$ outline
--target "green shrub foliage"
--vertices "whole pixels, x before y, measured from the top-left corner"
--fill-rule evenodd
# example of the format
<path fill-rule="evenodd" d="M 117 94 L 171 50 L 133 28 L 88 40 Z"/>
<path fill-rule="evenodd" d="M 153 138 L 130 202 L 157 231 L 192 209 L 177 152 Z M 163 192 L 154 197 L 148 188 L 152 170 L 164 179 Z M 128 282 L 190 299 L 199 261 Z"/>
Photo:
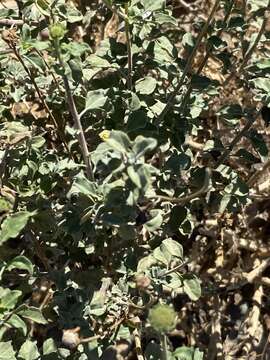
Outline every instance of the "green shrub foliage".
<path fill-rule="evenodd" d="M 130 340 L 136 327 L 142 333 L 151 326 L 162 332 L 169 332 L 177 317 L 171 305 L 176 296 L 193 303 L 198 300 L 204 287 L 195 271 L 188 268 L 188 249 L 194 230 L 203 216 L 236 212 L 249 201 L 248 176 L 239 172 L 228 160 L 232 155 L 251 169 L 253 164 L 266 161 L 268 149 L 262 136 L 253 125 L 258 115 L 258 102 L 268 107 L 270 99 L 269 59 L 264 56 L 264 46 L 267 40 L 263 27 L 267 1 L 249 0 L 246 9 L 239 8 L 233 0 L 217 1 L 207 21 L 197 17 L 190 32 L 176 20 L 164 0 L 105 1 L 99 7 L 82 9 L 64 0 L 30 0 L 20 2 L 20 9 L 1 8 L 2 37 L 0 41 L 0 145 L 0 247 L 0 359 L 10 360 L 61 359 L 99 359 L 113 344 L 122 339 Z M 87 30 L 100 12 L 109 19 L 112 9 L 120 18 L 119 34 L 125 34 L 125 40 L 105 37 L 95 48 Z M 239 104 L 222 98 L 216 101 L 226 90 L 226 78 L 235 76 L 240 84 L 252 94 L 252 102 Z M 169 353 L 175 359 L 202 359 L 202 351 L 184 346 Z M 205 126 L 206 120 L 215 121 L 233 134 L 230 144 Z M 219 65 L 217 77 L 203 71 L 209 59 L 215 59 Z M 207 139 L 197 149 L 191 141 L 202 136 L 205 130 Z M 147 358 L 156 359 L 155 347 L 146 348 Z M 259 31 L 249 36 L 250 21 Z M 237 146 L 244 136 L 249 145 L 245 148 Z M 16 28 L 9 25 L 18 20 Z M 170 304 L 154 306 L 159 302 Z"/>

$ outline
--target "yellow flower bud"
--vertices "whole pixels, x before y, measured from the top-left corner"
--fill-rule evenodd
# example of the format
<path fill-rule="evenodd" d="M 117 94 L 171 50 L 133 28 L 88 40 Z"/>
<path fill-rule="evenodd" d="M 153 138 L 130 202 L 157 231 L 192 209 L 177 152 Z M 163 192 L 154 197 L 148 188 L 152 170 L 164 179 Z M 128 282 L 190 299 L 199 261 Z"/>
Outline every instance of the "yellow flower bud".
<path fill-rule="evenodd" d="M 100 138 L 104 141 L 108 140 L 110 136 L 110 131 L 108 130 L 103 130 L 99 135 Z"/>

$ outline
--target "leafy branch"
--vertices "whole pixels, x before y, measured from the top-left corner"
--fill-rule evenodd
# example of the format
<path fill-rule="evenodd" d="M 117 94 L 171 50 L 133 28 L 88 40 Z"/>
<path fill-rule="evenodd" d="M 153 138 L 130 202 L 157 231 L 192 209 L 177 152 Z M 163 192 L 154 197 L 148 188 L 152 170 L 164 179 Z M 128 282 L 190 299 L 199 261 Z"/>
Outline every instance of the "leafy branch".
<path fill-rule="evenodd" d="M 265 13 L 264 15 L 260 29 L 255 40 L 253 44 L 250 48 L 246 53 L 239 68 L 236 72 L 237 73 L 232 72 L 223 83 L 223 87 L 224 87 L 231 81 L 234 76 L 236 76 L 239 78 L 243 71 L 246 65 L 251 58 L 258 45 L 261 38 L 265 31 L 266 26 L 269 18 Z"/>
<path fill-rule="evenodd" d="M 218 31 L 216 36 L 219 38 L 222 34 L 227 25 L 228 20 L 231 14 L 235 1 L 236 0 L 231 0 L 229 7 L 224 18 L 222 27 Z M 184 111 L 193 88 L 191 80 L 188 86 L 188 87 L 181 103 L 179 111 L 185 112 Z M 207 47 L 206 53 L 197 70 L 196 75 L 199 75 L 202 71 L 207 63 L 208 60 L 211 54 L 211 48 Z"/>
<path fill-rule="evenodd" d="M 187 75 L 190 71 L 194 60 L 202 40 L 206 34 L 209 26 L 220 3 L 220 0 L 216 0 L 211 12 L 210 12 L 209 16 L 202 29 L 198 36 L 195 44 L 189 57 L 181 77 L 174 91 L 169 97 L 166 105 L 160 114 L 156 122 L 160 122 L 165 117 L 167 113 L 173 105 L 175 97 L 177 96 L 180 90 L 184 83 L 185 79 Z"/>
<path fill-rule="evenodd" d="M 16 47 L 17 37 L 14 31 L 15 30 L 4 30 L 2 33 L 2 38 L 13 52 L 19 62 L 20 62 L 32 83 L 39 98 L 41 102 L 52 121 L 55 127 L 58 132 L 60 139 L 63 143 L 68 153 L 70 154 L 70 150 L 69 149 L 63 133 L 59 127 L 56 119 L 55 118 L 48 105 L 44 98 L 44 97 L 39 88 L 34 77 L 29 69 L 26 65 L 22 57 Z"/>

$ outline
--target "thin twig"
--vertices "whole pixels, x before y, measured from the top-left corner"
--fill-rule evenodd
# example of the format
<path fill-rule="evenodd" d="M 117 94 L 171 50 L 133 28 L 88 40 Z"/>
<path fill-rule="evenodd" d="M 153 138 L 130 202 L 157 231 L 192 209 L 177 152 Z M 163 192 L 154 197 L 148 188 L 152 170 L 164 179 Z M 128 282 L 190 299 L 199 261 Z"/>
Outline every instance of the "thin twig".
<path fill-rule="evenodd" d="M 249 318 L 249 326 L 247 330 L 247 334 L 245 334 L 247 339 L 246 343 L 244 344 L 243 351 L 244 355 L 250 355 L 250 353 L 254 345 L 253 344 L 254 338 L 259 325 L 259 319 L 261 314 L 261 310 L 263 294 L 263 289 L 262 285 L 257 285 L 254 293 L 253 300 L 253 305 Z"/>
<path fill-rule="evenodd" d="M 121 18 L 126 21 L 127 20 L 127 16 L 119 10 L 114 6 L 110 4 L 110 1 L 106 0 L 102 0 L 107 7 L 115 14 L 119 16 Z"/>
<path fill-rule="evenodd" d="M 53 282 L 50 282 L 48 288 L 47 287 L 47 292 L 42 302 L 39 307 L 40 310 L 42 310 L 49 302 L 53 297 L 53 292 L 51 288 L 51 287 L 53 284 Z"/>
<path fill-rule="evenodd" d="M 255 279 L 259 278 L 262 274 L 270 265 L 270 258 L 269 258 L 262 260 L 259 266 L 258 266 L 248 273 L 243 273 L 243 277 L 250 283 L 253 283 Z"/>
<path fill-rule="evenodd" d="M 64 86 L 66 91 L 66 96 L 70 112 L 72 116 L 76 130 L 78 131 L 78 139 L 83 157 L 86 168 L 86 173 L 88 178 L 92 181 L 94 181 L 94 178 L 90 155 L 83 128 L 81 122 L 80 117 L 77 110 L 72 92 L 69 83 L 68 79 L 65 73 L 65 65 L 62 58 L 59 47 L 59 43 L 56 39 L 54 42 L 58 60 L 62 69 L 62 77 L 64 82 Z"/>
<path fill-rule="evenodd" d="M 268 332 L 268 335 L 266 340 L 265 343 L 263 350 L 260 356 L 261 360 L 265 360 L 264 359 L 266 360 L 265 354 L 266 356 L 268 345 L 269 347 L 270 339 L 270 332 Z"/>
<path fill-rule="evenodd" d="M 168 354 L 167 339 L 166 334 L 161 334 L 160 337 L 162 348 L 161 351 L 161 360 L 168 360 Z"/>
<path fill-rule="evenodd" d="M 222 27 L 221 28 L 217 33 L 217 37 L 220 37 L 222 34 L 227 24 L 227 22 L 231 13 L 235 0 L 232 0 L 230 4 L 230 6 L 225 16 Z M 204 57 L 200 64 L 198 69 L 196 73 L 196 75 L 199 75 L 202 71 L 206 64 L 211 54 L 211 50 L 212 49 L 208 48 Z M 191 93 L 193 88 L 191 80 L 188 87 L 188 88 L 185 95 L 184 95 L 180 108 L 184 111 L 186 105 Z"/>
<path fill-rule="evenodd" d="M 260 40 L 262 36 L 265 31 L 265 29 L 268 19 L 269 18 L 265 15 L 263 19 L 263 21 L 261 27 L 253 44 L 249 50 L 245 55 L 241 65 L 237 72 L 232 72 L 224 82 L 223 85 L 223 87 L 227 85 L 234 76 L 236 76 L 239 78 L 243 71 L 247 63 L 250 59 L 252 55 L 256 49 Z"/>
<path fill-rule="evenodd" d="M 133 332 L 134 340 L 135 344 L 135 348 L 137 357 L 138 360 L 144 360 L 144 358 L 141 344 L 141 340 L 139 332 L 137 328 L 135 328 Z"/>
<path fill-rule="evenodd" d="M 182 7 L 192 12 L 193 11 L 195 11 L 197 9 L 198 5 L 197 6 L 195 1 L 195 4 L 190 4 L 188 3 L 184 0 L 179 0 L 177 1 L 181 4 L 179 5 L 174 7 L 174 10 L 179 8 L 183 8 Z"/>
<path fill-rule="evenodd" d="M 188 260 L 186 261 L 181 264 L 180 264 L 173 268 L 167 271 L 160 276 L 161 278 L 165 277 L 170 274 L 176 272 L 177 272 L 184 267 L 191 261 Z"/>
<path fill-rule="evenodd" d="M 151 307 L 155 301 L 155 299 L 151 293 L 147 291 L 144 292 L 149 296 L 149 301 L 144 305 L 140 305 L 142 306 L 135 304 L 132 300 L 128 300 L 128 303 L 129 307 L 140 310 L 145 310 Z"/>
<path fill-rule="evenodd" d="M 215 166 L 215 168 L 216 168 L 224 162 L 229 156 L 235 146 L 242 138 L 252 125 L 255 121 L 259 113 L 253 116 L 255 117 L 250 118 L 246 124 L 240 132 L 236 135 L 227 148 L 220 157 L 217 162 Z"/>
<path fill-rule="evenodd" d="M 204 183 L 202 187 L 197 191 L 189 195 L 182 197 L 178 198 L 176 197 L 172 197 L 159 195 L 155 195 L 150 197 L 152 199 L 158 199 L 162 201 L 168 201 L 172 203 L 183 204 L 184 204 L 194 199 L 199 197 L 203 194 L 208 191 L 210 183 L 211 175 L 211 170 L 208 168 L 206 168 L 206 171 Z"/>
<path fill-rule="evenodd" d="M 56 78 L 54 73 L 46 60 L 42 54 L 39 50 L 35 48 L 36 49 L 34 49 L 37 53 L 42 59 L 43 60 L 46 67 L 49 73 L 51 74 L 55 84 L 60 92 L 61 92 L 61 90 L 59 84 L 59 83 Z"/>
<path fill-rule="evenodd" d="M 6 55 L 12 53 L 13 53 L 12 49 L 0 49 L 0 55 Z"/>
<path fill-rule="evenodd" d="M 132 46 L 131 42 L 130 31 L 129 26 L 130 28 L 128 17 L 128 3 L 126 3 L 125 6 L 125 10 L 127 18 L 126 17 L 125 24 L 126 43 L 127 47 L 128 65 L 128 70 L 127 85 L 129 90 L 132 90 L 132 71 L 133 67 L 132 54 Z"/>
<path fill-rule="evenodd" d="M 102 338 L 102 336 L 100 335 L 96 335 L 89 337 L 85 338 L 81 338 L 80 341 L 80 343 L 88 343 Z"/>
<path fill-rule="evenodd" d="M 5 170 L 6 166 L 6 162 L 8 154 L 9 149 L 9 145 L 6 145 L 6 148 L 4 149 L 2 157 L 0 161 L 0 188 L 2 187 L 3 177 Z"/>
<path fill-rule="evenodd" d="M 270 159 L 268 159 L 263 165 L 262 169 L 258 170 L 248 179 L 247 184 L 250 187 L 254 186 L 260 177 L 269 169 L 270 165 Z"/>
<path fill-rule="evenodd" d="M 214 297 L 214 310 L 213 308 L 214 314 L 212 315 L 211 328 L 211 336 L 208 349 L 208 353 L 207 360 L 212 360 L 216 359 L 219 360 L 223 359 L 224 354 L 223 353 L 222 348 L 223 348 L 222 344 L 221 327 L 221 319 L 220 304 L 220 300 L 218 294 L 215 294 Z"/>
<path fill-rule="evenodd" d="M 265 286 L 270 287 L 270 279 L 267 277 L 261 277 L 261 280 L 260 278 L 259 283 Z"/>
<path fill-rule="evenodd" d="M 24 26 L 22 25 L 26 23 L 25 22 L 24 20 L 16 19 L 0 19 L 0 26 Z M 39 24 L 39 22 L 35 21 L 31 21 L 29 24 L 33 26 L 38 26 Z"/>
<path fill-rule="evenodd" d="M 205 146 L 205 144 L 201 143 L 199 143 L 195 141 L 190 138 L 189 138 L 185 141 L 185 145 L 187 145 L 192 148 L 199 151 L 203 151 L 203 150 Z"/>
<path fill-rule="evenodd" d="M 173 93 L 170 95 L 166 105 L 163 110 L 157 119 L 158 123 L 159 122 L 163 119 L 171 107 L 173 106 L 174 100 L 182 86 L 188 73 L 189 73 L 198 49 L 204 36 L 206 35 L 209 25 L 219 5 L 220 1 L 221 0 L 216 0 L 211 12 L 200 33 L 197 39 L 194 47 L 189 57 L 185 67 L 182 75 Z"/>

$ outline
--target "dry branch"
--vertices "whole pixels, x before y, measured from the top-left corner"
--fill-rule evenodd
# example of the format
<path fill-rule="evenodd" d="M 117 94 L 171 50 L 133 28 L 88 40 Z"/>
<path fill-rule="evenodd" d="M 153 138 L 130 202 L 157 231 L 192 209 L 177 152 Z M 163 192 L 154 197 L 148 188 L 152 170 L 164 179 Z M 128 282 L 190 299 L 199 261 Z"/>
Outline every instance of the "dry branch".
<path fill-rule="evenodd" d="M 263 289 L 262 285 L 258 285 L 255 291 L 253 298 L 253 306 L 250 315 L 249 322 L 249 326 L 247 332 L 248 339 L 244 345 L 243 348 L 243 352 L 248 355 L 249 355 L 251 351 L 254 346 L 254 339 L 256 338 L 256 334 L 259 326 L 260 321 L 259 321 L 261 310 L 262 301 L 263 293 Z"/>

